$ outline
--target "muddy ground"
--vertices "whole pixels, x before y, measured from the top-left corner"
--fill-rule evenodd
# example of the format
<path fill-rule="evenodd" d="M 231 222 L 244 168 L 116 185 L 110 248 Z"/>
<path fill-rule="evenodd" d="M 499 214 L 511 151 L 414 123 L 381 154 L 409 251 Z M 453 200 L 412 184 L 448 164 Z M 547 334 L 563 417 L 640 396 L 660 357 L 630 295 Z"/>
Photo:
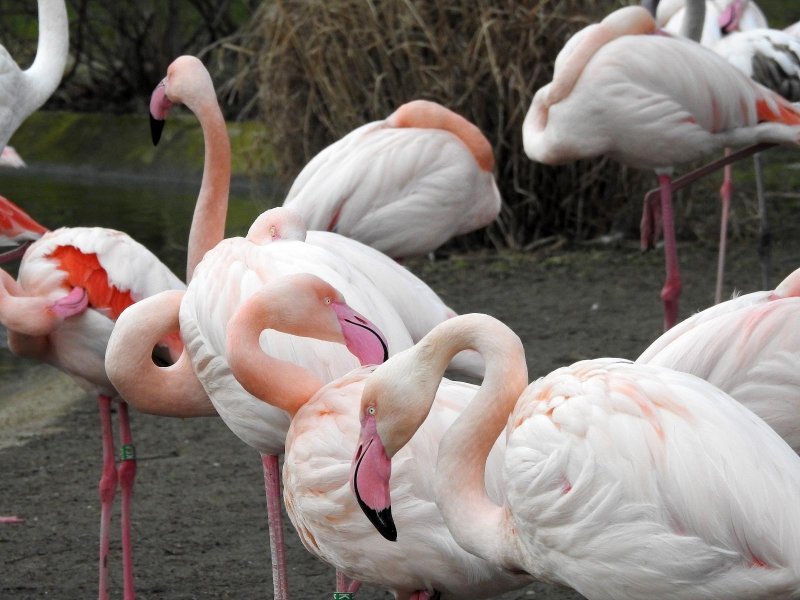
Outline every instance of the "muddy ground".
<path fill-rule="evenodd" d="M 133 430 L 140 459 L 133 514 L 134 558 L 139 599 L 260 599 L 273 597 L 263 493 L 259 458 L 216 419 L 176 420 L 133 414 Z M 617 246 L 590 245 L 543 254 L 484 253 L 452 256 L 431 264 L 421 260 L 409 264 L 459 312 L 487 312 L 505 321 L 525 341 L 531 378 L 580 359 L 601 356 L 635 357 L 660 333 L 662 315 L 658 295 L 663 276 L 662 252 L 639 253 L 633 241 Z M 47 597 L 69 599 L 96 597 L 96 566 L 99 507 L 96 489 L 100 468 L 99 420 L 94 399 L 80 392 L 70 381 L 49 367 L 38 367 L 6 389 L 8 402 L 23 404 L 35 397 L 78 396 L 51 422 L 26 427 L 24 423 L 0 421 L 7 437 L 19 431 L 18 444 L 0 449 L 0 515 L 20 515 L 25 523 L 0 525 L 0 598 L 27 600 Z M 710 242 L 681 242 L 680 254 L 685 283 L 681 316 L 705 307 L 712 301 L 716 254 Z M 334 571 L 305 552 L 293 531 L 288 532 L 290 581 L 293 598 L 330 598 L 334 588 Z M 726 293 L 759 289 L 759 275 L 754 242 L 738 240 L 730 253 Z M 776 280 L 800 265 L 800 237 L 789 212 L 784 219 L 776 218 L 774 272 Z M 577 598 L 576 593 L 535 583 L 524 589 L 501 596 L 505 600 L 535 598 Z M 121 598 L 121 570 L 116 513 L 111 559 L 112 598 Z M 363 600 L 388 598 L 386 591 L 364 587 L 357 597 Z"/>

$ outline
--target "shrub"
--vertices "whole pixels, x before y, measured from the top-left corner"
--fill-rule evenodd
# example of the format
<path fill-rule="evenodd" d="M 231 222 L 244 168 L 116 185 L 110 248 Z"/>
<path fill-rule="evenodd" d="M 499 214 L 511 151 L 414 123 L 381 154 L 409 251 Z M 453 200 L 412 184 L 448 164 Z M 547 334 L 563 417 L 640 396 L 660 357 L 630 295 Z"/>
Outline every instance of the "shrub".
<path fill-rule="evenodd" d="M 633 184 L 623 167 L 606 159 L 579 162 L 556 169 L 531 162 L 522 150 L 521 126 L 534 92 L 551 79 L 554 58 L 571 34 L 617 7 L 613 0 L 451 0 L 447 2 L 413 2 L 409 0 L 289 0 L 263 3 L 254 16 L 247 36 L 254 60 L 243 79 L 249 81 L 257 72 L 259 104 L 281 174 L 292 178 L 319 150 L 363 123 L 387 117 L 399 104 L 418 97 L 438 101 L 475 122 L 493 143 L 496 160 L 496 175 L 505 202 L 497 224 L 467 240 L 471 245 L 491 243 L 523 248 L 558 235 L 578 240 L 606 231 L 627 200 Z"/>

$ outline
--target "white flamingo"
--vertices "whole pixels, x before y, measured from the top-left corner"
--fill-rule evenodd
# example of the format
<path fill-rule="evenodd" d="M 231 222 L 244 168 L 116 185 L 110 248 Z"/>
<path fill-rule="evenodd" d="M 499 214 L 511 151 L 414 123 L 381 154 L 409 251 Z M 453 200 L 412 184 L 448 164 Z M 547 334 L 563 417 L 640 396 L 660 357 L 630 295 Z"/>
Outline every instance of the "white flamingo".
<path fill-rule="evenodd" d="M 772 429 L 731 397 L 699 378 L 670 369 L 609 358 L 584 361 L 557 370 L 527 386 L 521 340 L 499 321 L 485 315 L 461 315 L 439 325 L 416 346 L 392 357 L 368 377 L 360 404 L 361 434 L 350 479 L 365 511 L 385 533 L 392 534 L 390 488 L 391 458 L 408 443 L 435 403 L 449 396 L 452 384 L 441 377 L 452 355 L 467 347 L 483 353 L 487 375 L 472 400 L 441 440 L 434 483 L 436 501 L 458 545 L 498 566 L 570 586 L 589 599 L 700 598 L 797 598 L 800 580 L 800 459 Z M 505 428 L 506 438 L 501 487 L 505 499 L 497 504 L 484 485 L 487 455 Z"/>
<path fill-rule="evenodd" d="M 461 116 L 434 102 L 417 100 L 403 105 L 385 120 L 365 124 L 326 148 L 311 160 L 295 179 L 283 205 L 298 211 L 310 230 L 334 231 L 373 247 L 396 259 L 428 254 L 456 235 L 467 233 L 490 224 L 497 216 L 501 207 L 501 198 L 492 172 L 494 161 L 491 145 L 476 126 Z"/>

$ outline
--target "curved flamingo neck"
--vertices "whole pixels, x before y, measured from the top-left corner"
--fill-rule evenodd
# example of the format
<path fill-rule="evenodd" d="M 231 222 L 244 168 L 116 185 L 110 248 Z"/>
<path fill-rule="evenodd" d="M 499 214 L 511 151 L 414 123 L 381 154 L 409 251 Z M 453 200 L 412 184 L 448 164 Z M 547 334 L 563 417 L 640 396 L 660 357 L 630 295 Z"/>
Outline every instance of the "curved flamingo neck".
<path fill-rule="evenodd" d="M 285 330 L 261 293 L 257 293 L 242 304 L 227 325 L 227 357 L 232 373 L 246 391 L 263 401 L 288 413 L 293 417 L 300 408 L 324 385 L 311 371 L 294 363 L 278 359 L 265 353 L 260 347 L 259 340 L 261 332 L 266 329 Z"/>
<path fill-rule="evenodd" d="M 42 105 L 52 94 L 58 86 L 63 76 L 69 49 L 69 32 L 67 12 L 64 0 L 38 0 L 38 40 L 36 56 L 32 65 L 24 73 L 24 78 L 27 83 L 29 107 L 30 112 Z"/>
<path fill-rule="evenodd" d="M 507 512 L 490 499 L 486 492 L 484 471 L 487 457 L 506 423 L 508 416 L 527 385 L 527 368 L 522 344 L 518 337 L 495 319 L 482 315 L 464 315 L 442 322 L 416 346 L 427 365 L 422 370 L 429 369 L 441 378 L 451 359 L 461 350 L 472 349 L 481 354 L 485 361 L 486 369 L 484 380 L 473 399 L 446 433 L 440 442 L 435 481 L 435 498 L 444 519 L 458 544 L 470 552 L 495 563 L 509 565 L 507 548 L 512 545 L 508 538 Z"/>
<path fill-rule="evenodd" d="M 387 120 L 390 126 L 400 128 L 415 128 L 438 129 L 450 132 L 458 137 L 467 147 L 482 170 L 489 172 L 494 168 L 494 158 L 491 145 L 478 127 L 460 115 L 434 102 L 417 100 L 405 104 L 398 108 Z"/>
<path fill-rule="evenodd" d="M 194 113 L 200 122 L 204 138 L 204 167 L 202 181 L 196 204 L 188 241 L 187 266 L 187 284 L 191 279 L 195 268 L 207 251 L 224 239 L 226 218 L 228 206 L 231 170 L 231 147 L 226 125 L 215 95 L 213 93 L 198 103 L 187 103 L 187 107 Z"/>
<path fill-rule="evenodd" d="M 0 269 L 0 321 L 7 329 L 10 335 L 14 334 L 18 336 L 29 337 L 42 337 L 48 335 L 58 328 L 63 320 L 53 311 L 49 308 L 54 302 L 46 298 L 34 296 L 28 296 L 18 283 L 4 270 Z M 30 356 L 26 351 L 25 355 Z"/>
<path fill-rule="evenodd" d="M 134 304 L 121 314 L 115 325 L 107 346 L 105 364 L 107 374 L 112 384 L 123 398 L 141 412 L 163 416 L 180 417 L 215 416 L 216 412 L 199 381 L 194 374 L 189 357 L 185 350 L 172 366 L 160 368 L 154 364 L 151 357 L 154 346 L 179 329 L 179 307 L 184 291 L 164 291 Z"/>

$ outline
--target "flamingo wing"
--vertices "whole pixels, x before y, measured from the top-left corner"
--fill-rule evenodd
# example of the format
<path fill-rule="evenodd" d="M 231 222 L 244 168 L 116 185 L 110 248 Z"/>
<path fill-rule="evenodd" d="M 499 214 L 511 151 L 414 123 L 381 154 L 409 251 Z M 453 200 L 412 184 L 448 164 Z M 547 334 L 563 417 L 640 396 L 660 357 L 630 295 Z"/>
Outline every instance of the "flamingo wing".
<path fill-rule="evenodd" d="M 505 462 L 508 502 L 520 544 L 525 546 L 532 574 L 542 567 L 589 597 L 633 598 L 646 596 L 678 598 L 789 596 L 797 588 L 800 560 L 800 470 L 797 456 L 760 418 L 702 379 L 669 369 L 612 359 L 580 362 L 558 370 L 530 385 L 511 414 Z"/>

